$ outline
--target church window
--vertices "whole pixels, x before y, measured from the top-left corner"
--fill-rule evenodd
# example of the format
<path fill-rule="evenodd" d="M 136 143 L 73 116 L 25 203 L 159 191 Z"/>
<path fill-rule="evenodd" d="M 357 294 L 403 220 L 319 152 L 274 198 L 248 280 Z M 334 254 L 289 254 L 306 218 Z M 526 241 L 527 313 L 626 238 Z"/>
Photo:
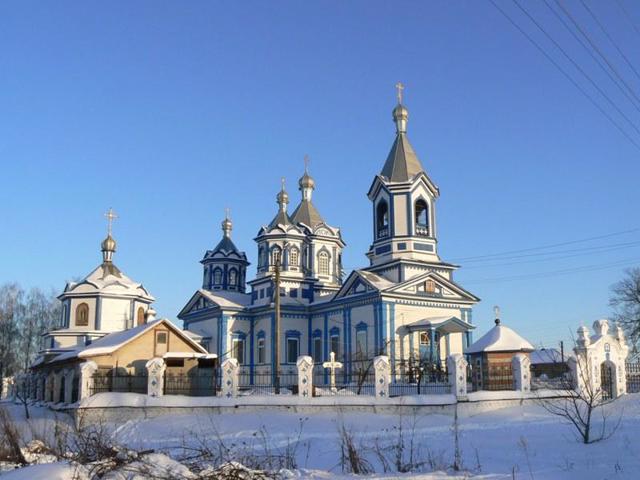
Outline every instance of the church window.
<path fill-rule="evenodd" d="M 318 254 L 318 271 L 319 275 L 329 275 L 330 271 L 329 266 L 329 262 L 330 258 L 328 253 L 324 251 L 323 251 Z"/>
<path fill-rule="evenodd" d="M 289 337 L 286 339 L 287 349 L 287 363 L 295 364 L 299 355 L 299 338 L 293 337 Z"/>
<path fill-rule="evenodd" d="M 221 285 L 222 283 L 222 271 L 220 268 L 216 268 L 213 273 L 213 284 L 216 285 Z"/>
<path fill-rule="evenodd" d="M 137 325 L 139 326 L 144 324 L 145 322 L 145 311 L 143 307 L 139 307 L 137 311 Z"/>
<path fill-rule="evenodd" d="M 271 265 L 273 266 L 280 265 L 281 261 L 281 252 L 282 254 L 280 247 L 277 247 L 277 246 L 272 249 L 271 254 Z"/>
<path fill-rule="evenodd" d="M 315 363 L 320 363 L 323 361 L 322 342 L 322 338 L 318 336 L 313 339 L 313 359 Z"/>
<path fill-rule="evenodd" d="M 265 362 L 266 357 L 265 352 L 265 339 L 263 338 L 258 338 L 257 345 L 257 363 L 260 364 L 264 364 Z"/>
<path fill-rule="evenodd" d="M 299 253 L 298 248 L 294 247 L 290 249 L 289 256 L 289 265 L 294 267 L 298 267 L 299 257 Z"/>
<path fill-rule="evenodd" d="M 356 354 L 357 358 L 363 359 L 367 358 L 367 329 L 360 329 L 356 331 Z"/>
<path fill-rule="evenodd" d="M 338 358 L 340 353 L 340 337 L 338 332 L 332 332 L 330 338 L 330 350 L 335 354 L 336 358 Z"/>
<path fill-rule="evenodd" d="M 244 352 L 245 340 L 242 338 L 232 338 L 232 358 L 235 358 L 239 364 L 244 364 Z"/>
<path fill-rule="evenodd" d="M 75 321 L 76 326 L 88 326 L 89 308 L 87 303 L 82 303 L 76 307 L 76 313 L 76 323 Z"/>
<path fill-rule="evenodd" d="M 423 199 L 418 199 L 415 204 L 415 228 L 416 234 L 426 236 L 430 235 L 429 234 L 428 205 Z"/>
<path fill-rule="evenodd" d="M 376 210 L 376 226 L 377 238 L 381 238 L 389 236 L 389 217 L 387 201 L 383 200 L 378 203 Z"/>
<path fill-rule="evenodd" d="M 228 282 L 230 286 L 235 286 L 237 283 L 237 273 L 236 269 L 231 268 L 229 272 Z"/>

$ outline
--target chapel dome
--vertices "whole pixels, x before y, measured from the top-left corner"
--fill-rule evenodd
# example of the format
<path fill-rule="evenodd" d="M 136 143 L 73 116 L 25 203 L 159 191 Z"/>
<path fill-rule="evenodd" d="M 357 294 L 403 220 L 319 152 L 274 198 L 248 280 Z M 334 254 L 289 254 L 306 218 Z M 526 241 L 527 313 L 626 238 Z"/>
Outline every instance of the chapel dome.
<path fill-rule="evenodd" d="M 306 172 L 305 172 L 303 176 L 299 179 L 299 186 L 300 190 L 311 188 L 311 189 L 315 188 L 315 182 L 313 178 Z"/>
<path fill-rule="evenodd" d="M 116 242 L 114 238 L 110 235 L 109 235 L 102 241 L 101 246 L 101 250 L 104 251 L 109 251 L 113 252 L 116 251 Z"/>

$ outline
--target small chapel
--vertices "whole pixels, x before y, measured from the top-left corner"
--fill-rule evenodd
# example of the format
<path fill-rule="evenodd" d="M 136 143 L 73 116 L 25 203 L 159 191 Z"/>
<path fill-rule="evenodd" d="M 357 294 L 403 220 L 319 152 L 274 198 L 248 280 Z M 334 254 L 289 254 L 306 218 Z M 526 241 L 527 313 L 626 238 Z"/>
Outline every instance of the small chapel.
<path fill-rule="evenodd" d="M 438 253 L 437 202 L 441 191 L 428 174 L 410 142 L 407 133 L 409 114 L 402 97 L 403 86 L 398 83 L 398 102 L 391 114 L 396 132 L 389 152 L 367 193 L 372 213 L 371 245 L 366 253 L 368 265 L 343 276 L 342 255 L 345 244 L 340 228 L 322 215 L 313 200 L 313 193 L 318 186 L 306 168 L 298 183 L 299 197 L 294 200 L 283 183 L 277 195 L 275 213 L 260 227 L 256 237 L 257 261 L 254 278 L 248 277 L 248 257 L 232 240 L 232 222 L 228 214 L 222 223 L 222 238 L 201 260 L 203 271 L 201 285 L 178 314 L 187 331 L 220 360 L 235 358 L 249 377 L 294 367 L 299 355 L 309 355 L 320 372 L 323 363 L 334 357 L 344 365 L 342 374 L 347 377 L 353 373 L 356 362 L 383 354 L 390 357 L 392 375 L 400 374 L 409 363 L 426 361 L 443 365 L 448 355 L 463 352 L 472 342 L 472 308 L 480 299 L 454 281 L 454 273 L 458 266 L 444 261 Z"/>

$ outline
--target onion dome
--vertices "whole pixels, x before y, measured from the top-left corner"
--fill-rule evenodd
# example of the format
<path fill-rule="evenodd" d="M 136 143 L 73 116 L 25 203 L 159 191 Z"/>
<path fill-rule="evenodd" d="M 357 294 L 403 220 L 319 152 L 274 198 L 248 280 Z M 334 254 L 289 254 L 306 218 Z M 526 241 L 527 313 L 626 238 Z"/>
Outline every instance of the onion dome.
<path fill-rule="evenodd" d="M 408 110 L 403 104 L 398 104 L 393 110 L 392 114 L 394 121 L 396 125 L 396 129 L 397 133 L 406 133 L 407 129 L 408 115 L 409 117 Z"/>
<path fill-rule="evenodd" d="M 116 242 L 110 234 L 101 242 L 101 250 L 103 254 L 103 262 L 111 262 L 113 258 L 113 254 L 116 250 Z"/>
<path fill-rule="evenodd" d="M 310 176 L 306 170 L 303 176 L 299 179 L 299 191 L 303 191 L 307 189 L 314 189 L 315 187 L 315 183 L 314 179 Z"/>
<path fill-rule="evenodd" d="M 226 237 L 230 237 L 233 225 L 232 221 L 229 217 L 228 210 L 225 218 L 221 224 L 222 228 L 223 234 Z"/>

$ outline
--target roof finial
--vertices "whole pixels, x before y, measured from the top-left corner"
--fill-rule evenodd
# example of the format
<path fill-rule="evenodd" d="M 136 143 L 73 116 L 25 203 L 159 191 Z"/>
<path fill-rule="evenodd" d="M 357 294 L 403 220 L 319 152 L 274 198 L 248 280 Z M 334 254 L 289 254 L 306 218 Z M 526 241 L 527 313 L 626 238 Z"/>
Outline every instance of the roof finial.
<path fill-rule="evenodd" d="M 113 254 L 116 250 L 116 243 L 112 236 L 112 224 L 114 219 L 118 218 L 118 217 L 111 207 L 104 215 L 108 220 L 108 234 L 101 244 L 101 250 L 103 254 L 103 262 L 108 263 L 112 262 Z"/>
<path fill-rule="evenodd" d="M 113 220 L 117 219 L 119 217 L 115 213 L 111 207 L 109 209 L 104 215 L 108 220 L 108 236 L 111 236 L 112 232 L 112 226 Z"/>
<path fill-rule="evenodd" d="M 289 201 L 288 195 L 285 189 L 285 177 L 281 177 L 281 190 L 276 197 L 278 205 L 279 205 L 281 210 L 286 212 L 287 206 L 288 205 Z"/>
<path fill-rule="evenodd" d="M 493 309 L 494 311 L 495 323 L 496 325 L 500 325 L 500 307 L 496 305 Z"/>
<path fill-rule="evenodd" d="M 225 208 L 225 218 L 222 223 L 222 228 L 224 236 L 230 238 L 231 234 L 232 226 L 232 222 L 230 218 L 230 210 L 227 206 L 227 208 Z"/>
<path fill-rule="evenodd" d="M 395 86 L 397 90 L 397 94 L 398 104 L 402 104 L 403 96 L 404 85 L 400 82 L 398 82 Z"/>

